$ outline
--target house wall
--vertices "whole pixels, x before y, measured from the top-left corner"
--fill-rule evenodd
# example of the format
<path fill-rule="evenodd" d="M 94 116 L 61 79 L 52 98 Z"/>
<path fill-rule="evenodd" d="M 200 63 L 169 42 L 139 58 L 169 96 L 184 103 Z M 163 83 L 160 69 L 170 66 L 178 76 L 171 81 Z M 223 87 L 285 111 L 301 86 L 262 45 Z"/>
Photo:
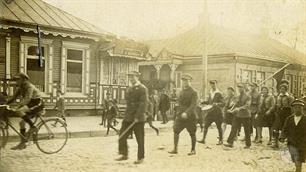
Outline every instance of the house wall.
<path fill-rule="evenodd" d="M 90 57 L 89 62 L 89 89 L 88 93 L 78 96 L 64 95 L 66 102 L 67 109 L 94 109 L 96 104 L 96 100 L 95 96 L 96 92 L 96 87 L 95 82 L 97 81 L 96 76 L 96 64 L 97 64 L 95 56 L 96 43 L 97 42 L 85 39 L 81 39 L 63 38 L 59 36 L 43 35 L 42 38 L 43 41 L 48 39 L 53 41 L 51 45 L 53 49 L 52 58 L 52 66 L 44 71 L 52 70 L 45 79 L 49 79 L 49 77 L 52 77 L 51 90 L 45 92 L 44 98 L 47 109 L 53 107 L 56 100 L 56 91 L 60 86 L 61 77 L 62 53 L 62 42 L 65 41 L 81 43 L 89 44 Z M 20 71 L 20 46 L 21 36 L 31 37 L 36 38 L 34 33 L 26 33 L 19 30 L 15 30 L 10 33 L 10 72 L 12 77 Z M 1 92 L 4 88 L 5 72 L 5 61 L 2 60 L 5 59 L 5 52 L 6 46 L 5 41 L 6 33 L 2 32 L 0 35 L 0 68 Z M 16 87 L 14 81 L 8 81 L 9 86 L 7 92 L 11 95 L 16 91 Z"/>

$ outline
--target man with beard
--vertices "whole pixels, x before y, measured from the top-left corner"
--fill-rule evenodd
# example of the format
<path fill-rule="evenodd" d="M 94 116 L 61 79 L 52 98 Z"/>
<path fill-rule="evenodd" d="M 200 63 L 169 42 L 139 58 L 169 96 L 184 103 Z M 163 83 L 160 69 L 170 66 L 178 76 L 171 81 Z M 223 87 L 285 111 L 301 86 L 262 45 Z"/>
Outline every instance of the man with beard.
<path fill-rule="evenodd" d="M 182 74 L 182 84 L 183 88 L 180 94 L 178 101 L 179 103 L 178 112 L 177 112 L 173 128 L 174 134 L 174 146 L 173 150 L 168 153 L 172 154 L 176 154 L 178 153 L 177 149 L 179 138 L 179 136 L 180 132 L 186 128 L 191 138 L 191 145 L 192 143 L 191 152 L 187 154 L 190 155 L 195 155 L 196 153 L 195 148 L 196 144 L 197 116 L 196 112 L 197 100 L 198 98 L 197 93 L 191 86 L 191 84 L 192 76 L 188 74 L 184 74 L 183 76 Z"/>

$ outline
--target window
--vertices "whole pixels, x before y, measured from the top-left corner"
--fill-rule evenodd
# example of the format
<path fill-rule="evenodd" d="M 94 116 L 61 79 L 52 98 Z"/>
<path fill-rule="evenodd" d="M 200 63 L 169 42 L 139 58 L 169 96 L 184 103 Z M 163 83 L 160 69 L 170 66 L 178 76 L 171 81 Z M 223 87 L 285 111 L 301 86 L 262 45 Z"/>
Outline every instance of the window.
<path fill-rule="evenodd" d="M 120 65 L 119 60 L 118 58 L 114 58 L 113 60 L 112 67 L 112 84 L 116 84 L 115 85 L 119 83 L 119 75 Z"/>
<path fill-rule="evenodd" d="M 27 50 L 26 63 L 26 71 L 27 75 L 31 78 L 31 82 L 41 91 L 44 92 L 45 90 L 45 73 L 46 75 L 45 68 L 45 63 L 44 65 L 45 57 L 45 51 L 44 47 L 41 47 L 41 51 L 42 51 L 41 55 L 43 60 L 43 65 L 41 68 L 39 64 L 39 59 L 38 54 L 39 56 L 38 46 L 34 46 L 34 45 L 32 46 L 28 46 Z"/>
<path fill-rule="evenodd" d="M 263 72 L 258 72 L 257 70 L 256 77 L 256 82 L 259 83 L 260 83 L 265 80 L 265 73 Z"/>
<path fill-rule="evenodd" d="M 111 84 L 109 83 L 110 79 L 110 60 L 109 58 L 105 58 L 104 60 L 103 58 L 103 70 L 102 68 L 103 72 L 103 84 Z"/>
<path fill-rule="evenodd" d="M 37 38 L 35 37 L 20 36 L 19 49 L 19 72 L 23 72 L 28 74 L 31 79 L 31 82 L 40 90 L 45 93 L 50 93 L 51 95 L 53 88 L 53 48 L 52 44 L 53 40 L 48 39 L 44 38 L 41 45 L 41 54 L 43 62 L 43 66 L 41 68 L 39 65 L 39 58 L 38 56 L 39 54 L 37 42 Z M 43 95 L 46 96 L 48 95 Z"/>
<path fill-rule="evenodd" d="M 242 74 L 241 77 L 242 75 L 241 79 L 242 83 L 251 83 L 252 81 L 252 71 L 250 70 L 242 70 Z"/>
<path fill-rule="evenodd" d="M 83 81 L 82 83 L 83 65 L 83 52 L 82 50 L 68 49 L 67 50 L 67 92 L 82 92 L 82 87 Z"/>

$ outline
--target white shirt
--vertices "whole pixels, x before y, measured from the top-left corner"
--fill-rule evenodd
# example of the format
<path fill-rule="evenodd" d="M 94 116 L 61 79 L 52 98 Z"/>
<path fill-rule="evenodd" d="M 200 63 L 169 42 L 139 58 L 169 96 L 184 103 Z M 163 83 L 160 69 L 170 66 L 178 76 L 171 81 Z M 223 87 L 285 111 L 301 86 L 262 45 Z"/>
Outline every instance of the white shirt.
<path fill-rule="evenodd" d="M 294 121 L 296 126 L 297 126 L 302 117 L 302 115 L 300 116 L 294 116 Z"/>

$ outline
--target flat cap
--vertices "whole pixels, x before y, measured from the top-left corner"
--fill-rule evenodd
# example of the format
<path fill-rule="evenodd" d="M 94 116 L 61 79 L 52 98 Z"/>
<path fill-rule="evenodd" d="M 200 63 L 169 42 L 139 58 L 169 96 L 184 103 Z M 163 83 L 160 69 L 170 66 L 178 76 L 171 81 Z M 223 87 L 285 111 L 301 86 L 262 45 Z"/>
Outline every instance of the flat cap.
<path fill-rule="evenodd" d="M 237 87 L 240 87 L 245 88 L 245 84 L 241 83 L 239 83 L 238 82 Z"/>
<path fill-rule="evenodd" d="M 226 88 L 229 90 L 235 91 L 235 89 L 234 88 L 230 86 L 231 87 Z"/>
<path fill-rule="evenodd" d="M 27 79 L 28 81 L 29 77 L 27 74 L 26 74 L 22 72 L 21 72 L 17 74 L 12 78 L 15 79 Z"/>
<path fill-rule="evenodd" d="M 142 74 L 140 72 L 136 71 L 131 71 L 126 75 L 135 76 L 140 76 Z"/>
<path fill-rule="evenodd" d="M 210 80 L 209 83 L 212 84 L 217 84 L 217 80 Z"/>
<path fill-rule="evenodd" d="M 295 99 L 291 104 L 291 106 L 304 106 L 305 104 L 305 102 L 299 99 Z"/>
<path fill-rule="evenodd" d="M 191 75 L 189 74 L 183 74 L 181 78 L 183 80 L 192 80 L 193 79 Z"/>
<path fill-rule="evenodd" d="M 289 85 L 289 81 L 285 79 L 283 79 L 280 81 L 280 85 L 284 84 Z"/>
<path fill-rule="evenodd" d="M 279 88 L 284 87 L 287 91 L 288 89 L 288 84 L 284 83 L 282 84 L 280 84 Z"/>

